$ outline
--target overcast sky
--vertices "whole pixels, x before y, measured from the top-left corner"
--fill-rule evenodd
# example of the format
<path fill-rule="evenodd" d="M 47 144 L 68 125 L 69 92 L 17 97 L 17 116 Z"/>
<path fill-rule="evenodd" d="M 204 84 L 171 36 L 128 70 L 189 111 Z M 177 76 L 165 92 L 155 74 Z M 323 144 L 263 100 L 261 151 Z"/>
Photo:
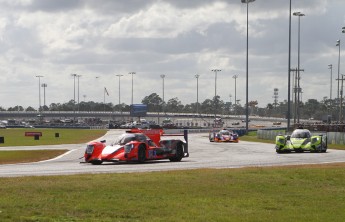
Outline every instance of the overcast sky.
<path fill-rule="evenodd" d="M 39 105 L 39 79 L 35 76 L 42 75 L 41 84 L 46 83 L 46 104 L 67 102 L 74 98 L 74 83 L 72 73 L 80 75 L 79 82 L 80 101 L 90 101 L 103 102 L 104 86 L 109 91 L 106 102 L 119 103 L 119 78 L 115 75 L 121 75 L 121 103 L 131 104 L 132 77 L 128 72 L 137 72 L 134 76 L 134 103 L 140 103 L 145 96 L 156 93 L 162 97 L 163 85 L 160 75 L 165 74 L 164 89 L 165 101 L 176 97 L 185 105 L 196 101 L 197 82 L 194 75 L 199 74 L 199 102 L 213 98 L 215 91 L 215 75 L 212 69 L 221 69 L 217 76 L 217 93 L 224 102 L 234 101 L 235 85 L 234 75 L 238 75 L 237 82 L 237 98 L 243 106 L 245 104 L 246 62 L 246 5 L 239 0 L 101 0 L 0 0 L 0 106 L 5 108 L 21 105 L 25 107 L 31 106 L 37 109 Z M 306 15 L 300 18 L 301 25 L 300 46 L 300 68 L 305 70 L 301 75 L 301 85 L 303 92 L 303 101 L 311 98 L 321 100 L 324 96 L 330 97 L 330 72 L 328 65 L 333 64 L 333 82 L 332 98 L 337 97 L 338 49 L 335 41 L 342 40 L 340 73 L 345 74 L 345 34 L 340 33 L 345 24 L 345 0 L 292 0 L 292 12 L 300 11 Z M 273 103 L 274 87 L 279 89 L 279 101 L 287 100 L 289 0 L 258 0 L 249 4 L 249 101 L 258 100 L 258 107 L 265 107 L 269 103 Z M 292 30 L 291 67 L 297 67 L 298 17 L 292 17 Z M 44 103 L 43 88 L 41 88 L 41 103 Z M 76 101 L 78 92 L 76 80 Z"/>

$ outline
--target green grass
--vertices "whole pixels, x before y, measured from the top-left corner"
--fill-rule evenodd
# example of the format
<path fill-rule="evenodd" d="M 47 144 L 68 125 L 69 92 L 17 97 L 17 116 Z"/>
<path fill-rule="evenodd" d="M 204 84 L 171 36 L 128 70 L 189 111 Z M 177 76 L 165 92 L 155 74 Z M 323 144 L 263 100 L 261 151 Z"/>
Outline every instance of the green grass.
<path fill-rule="evenodd" d="M 118 174 L 98 174 L 57 176 L 0 178 L 0 221 L 154 221 L 284 221 L 342 221 L 345 216 L 345 164 L 338 164 L 305 166 L 293 167 L 280 167 L 229 169 L 207 169 L 161 172 Z M 3 150 L 0 154 L 10 155 Z M 93 131 L 89 131 L 93 135 L 91 140 L 95 138 Z"/>
<path fill-rule="evenodd" d="M 106 130 L 96 130 L 74 129 L 0 129 L 0 136 L 4 137 L 5 143 L 1 144 L 0 145 L 0 164 L 20 163 L 29 162 L 35 162 L 43 160 L 50 159 L 63 154 L 67 150 L 40 150 L 14 151 L 2 151 L 1 147 L 24 146 L 46 145 L 67 144 L 76 144 L 85 143 L 92 140 L 96 139 L 102 136 L 106 133 Z M 26 132 L 42 132 L 42 137 L 38 140 L 34 140 L 34 137 L 24 136 Z M 59 137 L 55 137 L 55 133 L 59 133 Z M 1 219 L 1 213 L 0 216 Z"/>
<path fill-rule="evenodd" d="M 0 178 L 0 215 L 1 221 L 342 221 L 345 217 L 345 170 L 344 165 L 334 165 L 330 166 L 307 166 L 299 168 L 288 167 L 270 168 L 222 169 L 206 169 L 183 171 L 119 174 L 108 174 L 38 177 Z"/>
<path fill-rule="evenodd" d="M 68 150 L 22 150 L 20 151 L 0 151 L 0 164 L 22 163 L 33 162 L 35 162 L 54 158 L 66 152 Z"/>
<path fill-rule="evenodd" d="M 27 146 L 44 145 L 67 144 L 75 144 L 84 143 L 103 136 L 106 132 L 106 130 L 101 130 L 79 129 L 0 129 L 0 136 L 4 137 L 5 143 L 0 144 L 0 148 L 6 146 Z M 34 140 L 34 137 L 30 136 L 25 136 L 25 132 L 42 132 L 43 136 L 38 139 L 40 140 Z M 59 137 L 55 137 L 55 133 L 59 133 Z"/>

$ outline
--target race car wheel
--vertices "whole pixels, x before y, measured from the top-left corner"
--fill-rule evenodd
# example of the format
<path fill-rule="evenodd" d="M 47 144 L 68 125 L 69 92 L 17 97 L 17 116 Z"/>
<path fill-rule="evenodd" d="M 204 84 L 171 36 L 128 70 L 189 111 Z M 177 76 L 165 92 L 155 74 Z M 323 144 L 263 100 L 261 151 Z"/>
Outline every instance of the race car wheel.
<path fill-rule="evenodd" d="M 327 145 L 325 143 L 323 147 L 322 145 L 321 152 L 325 153 L 327 150 Z"/>
<path fill-rule="evenodd" d="M 146 152 L 145 147 L 144 145 L 140 145 L 138 149 L 138 162 L 141 163 L 145 162 L 146 158 Z"/>
<path fill-rule="evenodd" d="M 326 140 L 324 143 L 324 144 L 323 148 L 321 152 L 326 152 L 328 147 L 327 144 L 328 144 L 327 141 L 327 137 Z"/>
<path fill-rule="evenodd" d="M 176 152 L 174 157 L 169 158 L 170 161 L 173 162 L 178 162 L 182 160 L 180 159 L 182 159 L 184 155 L 183 150 L 183 145 L 182 143 L 178 143 L 176 147 Z"/>
<path fill-rule="evenodd" d="M 98 165 L 102 164 L 103 161 L 99 160 L 94 160 L 90 163 L 94 165 Z"/>
<path fill-rule="evenodd" d="M 278 149 L 276 149 L 276 153 L 280 154 L 284 152 Z"/>

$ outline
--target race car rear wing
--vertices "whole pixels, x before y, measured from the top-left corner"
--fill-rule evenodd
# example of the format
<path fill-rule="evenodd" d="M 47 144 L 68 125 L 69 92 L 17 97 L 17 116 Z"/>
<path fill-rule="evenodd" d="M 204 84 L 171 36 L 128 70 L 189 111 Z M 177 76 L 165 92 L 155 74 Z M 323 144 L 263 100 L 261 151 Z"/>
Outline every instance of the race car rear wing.
<path fill-rule="evenodd" d="M 188 146 L 188 130 L 185 129 L 183 132 L 183 134 L 164 134 L 161 136 L 183 136 L 185 141 L 184 148 L 184 157 L 189 157 Z"/>

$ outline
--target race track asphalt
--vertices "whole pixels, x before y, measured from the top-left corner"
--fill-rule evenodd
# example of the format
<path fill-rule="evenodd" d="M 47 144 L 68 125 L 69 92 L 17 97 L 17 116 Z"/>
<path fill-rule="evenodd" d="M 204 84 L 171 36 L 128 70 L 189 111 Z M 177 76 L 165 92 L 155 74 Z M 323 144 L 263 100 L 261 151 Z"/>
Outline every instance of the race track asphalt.
<path fill-rule="evenodd" d="M 241 141 L 238 143 L 214 143 L 208 142 L 208 133 L 191 133 L 189 136 L 189 149 L 190 157 L 182 159 L 182 162 L 171 162 L 167 160 L 153 161 L 141 164 L 133 163 L 105 163 L 101 165 L 94 165 L 81 163 L 83 154 L 85 150 L 85 144 L 60 145 L 48 146 L 22 147 L 13 147 L 3 148 L 0 150 L 27 149 L 67 149 L 70 151 L 59 157 L 46 161 L 31 163 L 14 164 L 0 165 L 0 177 L 34 176 L 55 175 L 87 174 L 104 173 L 119 173 L 142 172 L 177 170 L 208 168 L 230 168 L 253 167 L 291 165 L 345 162 L 345 151 L 328 149 L 327 153 L 302 153 L 276 154 L 273 144 L 258 143 Z M 123 130 L 109 130 L 105 136 L 99 139 L 105 139 L 110 142 L 123 132 Z"/>

